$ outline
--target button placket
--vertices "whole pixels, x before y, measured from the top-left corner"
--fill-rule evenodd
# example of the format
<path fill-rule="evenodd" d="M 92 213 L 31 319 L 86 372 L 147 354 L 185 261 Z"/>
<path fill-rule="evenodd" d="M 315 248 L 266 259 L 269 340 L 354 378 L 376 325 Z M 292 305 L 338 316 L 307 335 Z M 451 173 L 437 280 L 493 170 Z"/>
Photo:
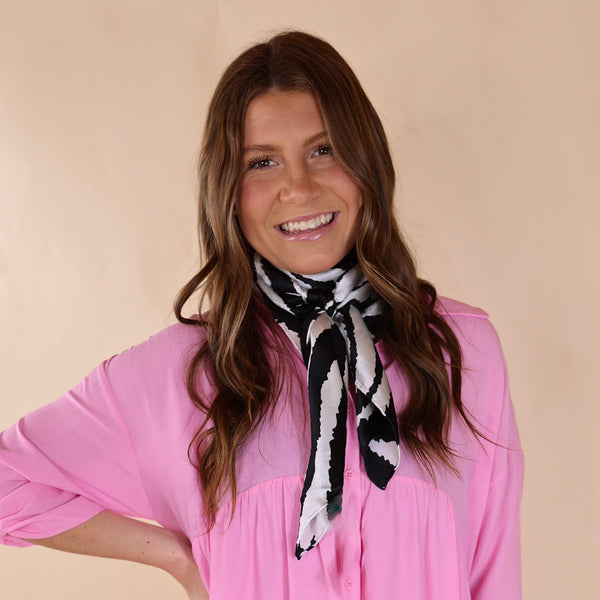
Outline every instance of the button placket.
<path fill-rule="evenodd" d="M 346 531 L 347 539 L 345 544 L 344 559 L 339 572 L 344 598 L 350 599 L 360 598 L 360 572 L 361 566 L 360 562 L 362 549 L 361 532 L 361 509 L 362 505 L 361 472 L 361 457 L 356 428 L 356 412 L 354 395 L 351 390 L 348 398 L 347 435 L 344 477 L 343 508 L 341 512 L 345 512 Z"/>

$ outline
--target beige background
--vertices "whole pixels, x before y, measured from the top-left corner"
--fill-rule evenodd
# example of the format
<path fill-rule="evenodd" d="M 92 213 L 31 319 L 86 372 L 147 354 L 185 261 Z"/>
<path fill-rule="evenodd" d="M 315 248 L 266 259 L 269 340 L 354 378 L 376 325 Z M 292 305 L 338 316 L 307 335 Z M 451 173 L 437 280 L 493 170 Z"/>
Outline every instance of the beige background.
<path fill-rule="evenodd" d="M 0 0 L 0 358 L 2 387 L 0 422 L 3 426 L 61 394 L 104 358 L 139 341 L 172 321 L 171 298 L 195 268 L 195 160 L 207 102 L 222 69 L 246 44 L 281 26 L 305 28 L 330 40 L 353 65 L 386 125 L 399 173 L 398 209 L 424 275 L 435 282 L 440 292 L 488 309 L 502 338 L 511 373 L 513 394 L 526 457 L 526 485 L 523 503 L 524 597 L 533 599 L 598 598 L 600 554 L 598 421 L 598 263 L 600 126 L 598 65 L 600 12 L 597 1 L 412 0 L 368 3 L 363 0 L 244 1 Z M 54 553 L 48 550 L 0 548 L 0 577 L 3 599 L 184 598 L 168 576 L 144 567 Z"/>

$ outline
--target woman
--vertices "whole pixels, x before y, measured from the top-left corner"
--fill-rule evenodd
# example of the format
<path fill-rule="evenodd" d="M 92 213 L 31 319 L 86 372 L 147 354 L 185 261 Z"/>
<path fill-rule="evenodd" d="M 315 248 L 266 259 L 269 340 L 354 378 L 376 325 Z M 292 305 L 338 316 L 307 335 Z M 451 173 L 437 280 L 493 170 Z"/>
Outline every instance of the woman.
<path fill-rule="evenodd" d="M 30 542 L 73 551 L 133 560 L 161 567 L 178 579 L 192 598 L 238 598 L 409 598 L 413 599 L 520 598 L 518 509 L 522 482 L 522 460 L 499 342 L 484 312 L 453 301 L 437 299 L 434 287 L 419 279 L 393 215 L 394 172 L 381 122 L 348 65 L 328 43 L 303 33 L 290 31 L 247 50 L 228 67 L 218 85 L 210 105 L 200 163 L 200 239 L 205 265 L 182 291 L 175 305 L 180 323 L 104 363 L 62 399 L 26 417 L 3 434 L 0 450 L 0 525 L 4 544 L 25 545 Z M 184 305 L 197 290 L 211 309 L 200 317 L 184 318 Z M 156 519 L 160 528 L 121 515 Z"/>

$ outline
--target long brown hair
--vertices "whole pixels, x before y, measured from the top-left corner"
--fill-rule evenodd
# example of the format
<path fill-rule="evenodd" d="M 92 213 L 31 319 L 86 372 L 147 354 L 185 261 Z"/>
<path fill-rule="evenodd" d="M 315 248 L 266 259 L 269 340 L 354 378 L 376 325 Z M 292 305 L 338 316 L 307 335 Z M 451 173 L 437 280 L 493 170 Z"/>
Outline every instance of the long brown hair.
<path fill-rule="evenodd" d="M 271 90 L 312 92 L 319 105 L 336 159 L 352 175 L 363 194 L 363 206 L 357 231 L 356 248 L 360 266 L 386 306 L 378 334 L 406 374 L 410 387 L 410 397 L 399 418 L 400 435 L 418 460 L 433 476 L 435 463 L 452 467 L 452 451 L 446 438 L 453 411 L 459 414 L 474 432 L 461 401 L 461 352 L 457 339 L 445 320 L 435 312 L 436 293 L 433 286 L 417 277 L 414 262 L 400 232 L 393 211 L 395 173 L 382 123 L 350 67 L 332 46 L 317 37 L 292 30 L 249 48 L 230 64 L 219 81 L 209 107 L 199 165 L 199 236 L 204 265 L 182 290 L 175 303 L 175 312 L 180 322 L 206 328 L 207 341 L 197 352 L 187 368 L 187 388 L 193 401 L 205 413 L 205 421 L 190 445 L 190 458 L 200 473 L 208 518 L 213 523 L 220 497 L 228 485 L 235 505 L 236 487 L 236 451 L 271 410 L 280 392 L 284 361 L 276 327 L 253 288 L 251 251 L 240 230 L 234 213 L 241 166 L 242 130 L 249 102 Z M 198 290 L 211 309 L 204 317 L 192 319 L 182 316 L 184 304 Z M 194 383 L 201 368 L 210 374 L 215 391 L 212 398 L 201 397 Z"/>

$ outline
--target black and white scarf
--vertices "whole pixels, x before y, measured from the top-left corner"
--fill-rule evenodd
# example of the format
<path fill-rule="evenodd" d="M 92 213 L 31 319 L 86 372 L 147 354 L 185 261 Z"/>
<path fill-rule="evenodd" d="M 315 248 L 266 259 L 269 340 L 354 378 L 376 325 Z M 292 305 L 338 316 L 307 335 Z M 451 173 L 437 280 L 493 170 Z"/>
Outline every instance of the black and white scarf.
<path fill-rule="evenodd" d="M 346 439 L 346 427 L 349 380 L 354 381 L 359 445 L 367 475 L 375 485 L 383 490 L 401 461 L 397 420 L 389 383 L 372 339 L 372 333 L 381 310 L 380 302 L 358 265 L 354 251 L 331 269 L 321 274 L 305 276 L 278 269 L 256 253 L 254 260 L 256 282 L 273 316 L 301 353 L 306 366 L 311 429 L 311 451 L 301 498 L 301 512 L 295 553 L 298 559 L 317 544 L 328 529 L 331 519 L 341 511 Z"/>

